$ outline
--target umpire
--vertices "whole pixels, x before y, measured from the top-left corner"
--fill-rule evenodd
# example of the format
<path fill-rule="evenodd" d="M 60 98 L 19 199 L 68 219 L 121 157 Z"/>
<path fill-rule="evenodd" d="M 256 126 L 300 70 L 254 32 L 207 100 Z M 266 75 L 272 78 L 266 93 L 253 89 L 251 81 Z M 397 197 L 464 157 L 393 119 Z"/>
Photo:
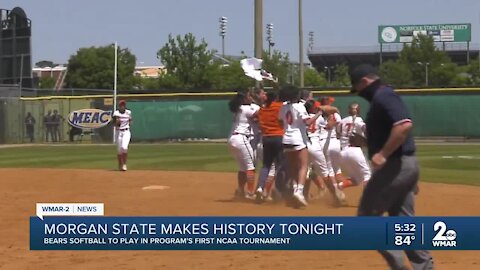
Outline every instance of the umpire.
<path fill-rule="evenodd" d="M 373 171 L 371 178 L 364 190 L 358 209 L 358 216 L 380 216 L 387 212 L 391 216 L 414 216 L 414 196 L 416 192 L 419 175 L 419 168 L 415 154 L 415 144 L 411 131 L 413 126 L 408 109 L 400 97 L 395 93 L 393 88 L 383 83 L 374 68 L 369 65 L 359 65 L 350 74 L 352 86 L 352 93 L 356 93 L 370 102 L 370 107 L 366 119 L 368 152 Z M 414 270 L 433 269 L 433 259 L 429 251 L 423 250 L 406 250 L 405 252 Z M 403 252 L 399 250 L 393 251 L 379 251 L 392 269 L 406 269 L 403 260 Z"/>

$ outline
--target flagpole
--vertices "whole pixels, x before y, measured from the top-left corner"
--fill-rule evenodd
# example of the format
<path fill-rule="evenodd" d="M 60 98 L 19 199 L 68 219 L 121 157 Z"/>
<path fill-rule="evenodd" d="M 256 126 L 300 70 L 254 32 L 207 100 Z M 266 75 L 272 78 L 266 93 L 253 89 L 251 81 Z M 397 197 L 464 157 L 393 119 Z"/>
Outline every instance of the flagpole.
<path fill-rule="evenodd" d="M 117 105 L 117 75 L 118 49 L 117 42 L 115 42 L 114 51 L 115 49 L 114 56 L 114 74 L 113 101 L 113 108 L 112 115 L 113 117 L 113 113 L 116 111 Z M 116 129 L 114 124 L 113 137 L 113 141 L 115 144 L 116 138 Z"/>

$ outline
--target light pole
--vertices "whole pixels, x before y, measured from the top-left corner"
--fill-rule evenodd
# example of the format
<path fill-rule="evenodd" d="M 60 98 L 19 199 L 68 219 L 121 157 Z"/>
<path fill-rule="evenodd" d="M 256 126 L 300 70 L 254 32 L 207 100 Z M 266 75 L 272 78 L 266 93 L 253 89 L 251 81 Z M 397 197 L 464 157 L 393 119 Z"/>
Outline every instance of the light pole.
<path fill-rule="evenodd" d="M 309 35 L 309 50 L 311 51 L 313 50 L 314 42 L 314 32 L 312 31 L 310 31 L 308 35 Z"/>
<path fill-rule="evenodd" d="M 430 64 L 429 62 L 416 62 L 420 65 L 424 65 L 425 67 L 425 85 L 428 86 L 429 84 L 428 72 L 428 68 Z"/>
<path fill-rule="evenodd" d="M 225 57 L 225 38 L 227 31 L 227 21 L 228 23 L 227 17 L 223 16 L 219 18 L 220 26 L 220 35 L 222 38 L 222 57 Z"/>
<path fill-rule="evenodd" d="M 324 70 L 327 71 L 328 82 L 330 85 L 331 81 L 330 68 L 328 66 L 324 66 Z"/>
<path fill-rule="evenodd" d="M 268 43 L 268 51 L 269 57 L 271 57 L 271 53 L 272 47 L 273 47 L 275 43 L 273 41 L 273 28 L 274 28 L 272 23 L 268 23 L 270 24 L 267 24 L 266 31 L 267 35 L 267 39 L 266 39 Z"/>
<path fill-rule="evenodd" d="M 298 0 L 298 13 L 299 41 L 299 63 L 300 83 L 300 87 L 303 88 L 304 86 L 304 70 L 303 49 L 303 25 L 302 4 L 302 0 Z"/>

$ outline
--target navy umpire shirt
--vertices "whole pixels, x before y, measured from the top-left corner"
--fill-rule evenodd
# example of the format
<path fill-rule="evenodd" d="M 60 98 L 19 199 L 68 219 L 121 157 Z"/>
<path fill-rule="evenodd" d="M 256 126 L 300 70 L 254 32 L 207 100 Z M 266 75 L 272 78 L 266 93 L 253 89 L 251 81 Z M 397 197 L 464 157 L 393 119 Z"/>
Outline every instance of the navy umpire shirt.
<path fill-rule="evenodd" d="M 358 94 L 370 102 L 370 108 L 367 115 L 366 121 L 369 159 L 370 158 L 381 150 L 389 138 L 392 128 L 396 125 L 411 121 L 410 115 L 408 110 L 401 98 L 397 95 L 392 87 L 382 84 L 380 80 L 376 81 Z M 400 157 L 403 155 L 415 155 L 415 144 L 412 134 L 410 133 L 404 143 L 392 153 L 390 157 Z"/>

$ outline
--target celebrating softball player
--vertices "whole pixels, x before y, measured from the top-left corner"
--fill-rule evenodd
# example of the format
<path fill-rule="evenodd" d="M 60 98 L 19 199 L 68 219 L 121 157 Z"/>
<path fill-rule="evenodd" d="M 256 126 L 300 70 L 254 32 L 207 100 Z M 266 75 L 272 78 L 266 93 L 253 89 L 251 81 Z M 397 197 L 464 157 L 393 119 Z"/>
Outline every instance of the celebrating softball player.
<path fill-rule="evenodd" d="M 350 178 L 351 179 L 345 179 L 338 184 L 341 189 L 358 185 L 362 183 L 366 184 L 371 175 L 371 171 L 360 145 L 355 144 L 352 138 L 356 135 L 364 136 L 366 126 L 362 118 L 359 116 L 360 112 L 360 106 L 356 102 L 349 105 L 349 116 L 341 120 L 339 127 L 340 140 L 341 146 L 341 161 L 342 167 Z"/>
<path fill-rule="evenodd" d="M 228 145 L 238 164 L 239 168 L 237 176 L 238 186 L 235 192 L 235 196 L 238 197 L 250 199 L 255 199 L 255 156 L 251 141 L 251 137 L 253 134 L 251 124 L 256 116 L 259 107 L 252 106 L 252 101 L 250 93 L 247 91 L 239 91 L 235 97 L 229 102 L 229 109 L 234 115 L 233 123 L 230 136 L 228 140 Z M 245 186 L 247 191 L 245 194 Z"/>
<path fill-rule="evenodd" d="M 263 153 L 262 132 L 258 122 L 258 119 L 254 118 L 251 122 L 252 131 L 251 142 L 254 153 L 255 161 L 255 165 L 257 168 L 259 161 L 263 160 Z M 251 106 L 257 111 L 264 105 L 266 99 L 266 95 L 265 91 L 261 88 L 257 88 L 254 90 L 250 91 L 252 98 L 252 102 Z"/>
<path fill-rule="evenodd" d="M 116 136 L 117 154 L 119 170 L 123 171 L 127 171 L 127 165 L 128 147 L 131 139 L 130 126 L 132 122 L 132 115 L 130 110 L 126 109 L 126 103 L 123 99 L 118 103 L 119 109 L 114 112 L 113 117 L 115 121 L 116 129 Z"/>
<path fill-rule="evenodd" d="M 307 130 L 309 140 L 307 146 L 308 151 L 310 159 L 313 169 L 313 173 L 309 175 L 311 181 L 307 181 L 307 186 L 305 194 L 307 196 L 309 192 L 310 182 L 312 182 L 318 187 L 319 194 L 324 192 L 325 186 L 324 180 L 328 177 L 328 169 L 326 159 L 323 151 L 323 147 L 320 142 L 320 131 L 322 127 L 326 125 L 324 117 L 318 117 L 316 121 L 309 126 Z M 310 116 L 312 117 L 319 112 L 319 103 L 313 100 L 309 100 L 305 102 L 305 107 Z"/>
<path fill-rule="evenodd" d="M 334 172 L 332 165 L 328 163 L 328 152 L 329 146 L 328 144 L 331 139 L 331 131 L 337 123 L 334 117 L 325 118 L 321 117 L 315 122 L 314 126 L 310 126 L 309 130 L 310 138 L 309 151 L 314 162 L 314 171 L 317 176 L 323 176 L 323 182 L 326 186 L 334 199 L 335 205 L 341 205 L 345 198 L 344 194 L 338 187 L 336 183 Z M 313 101 L 306 102 L 306 108 L 310 109 L 311 113 L 315 112 L 321 107 Z M 318 179 L 313 182 L 321 189 L 323 186 L 319 179 Z M 331 113 L 322 112 L 323 114 L 330 115 L 334 115 Z"/>
<path fill-rule="evenodd" d="M 263 200 L 268 201 L 272 201 L 271 193 L 275 179 L 276 173 L 276 169 L 280 168 L 281 162 L 283 158 L 282 153 L 283 148 L 282 143 L 282 138 L 284 133 L 283 126 L 280 125 L 279 118 L 279 112 L 284 103 L 278 100 L 277 92 L 267 92 L 267 99 L 265 105 L 260 110 L 258 114 L 258 118 L 263 137 L 263 166 L 259 174 L 259 179 L 256 194 L 259 201 Z"/>
<path fill-rule="evenodd" d="M 323 116 L 325 120 L 325 125 L 321 125 L 320 130 L 320 144 L 323 149 L 325 157 L 327 162 L 328 174 L 327 180 L 325 181 L 329 190 L 333 196 L 336 205 L 339 206 L 343 204 L 345 200 L 345 195 L 338 187 L 337 183 L 343 180 L 343 176 L 340 167 L 340 143 L 337 137 L 336 130 L 338 123 L 342 120 L 338 112 L 331 113 L 325 112 Z M 320 103 L 322 106 L 331 105 L 335 99 L 326 97 L 320 99 Z"/>
<path fill-rule="evenodd" d="M 300 102 L 300 93 L 298 89 L 290 86 L 284 89 L 285 94 L 288 102 L 281 108 L 279 119 L 283 124 L 285 131 L 282 141 L 288 164 L 289 177 L 293 182 L 293 198 L 299 203 L 304 206 L 308 205 L 308 204 L 304 196 L 304 186 L 306 181 L 306 177 L 308 164 L 308 156 L 307 145 L 308 141 L 307 132 L 307 127 L 314 123 L 320 116 L 321 118 L 322 111 L 320 111 L 312 117 L 307 112 L 304 103 Z M 322 110 L 336 111 L 336 108 L 329 106 L 319 107 Z"/>

